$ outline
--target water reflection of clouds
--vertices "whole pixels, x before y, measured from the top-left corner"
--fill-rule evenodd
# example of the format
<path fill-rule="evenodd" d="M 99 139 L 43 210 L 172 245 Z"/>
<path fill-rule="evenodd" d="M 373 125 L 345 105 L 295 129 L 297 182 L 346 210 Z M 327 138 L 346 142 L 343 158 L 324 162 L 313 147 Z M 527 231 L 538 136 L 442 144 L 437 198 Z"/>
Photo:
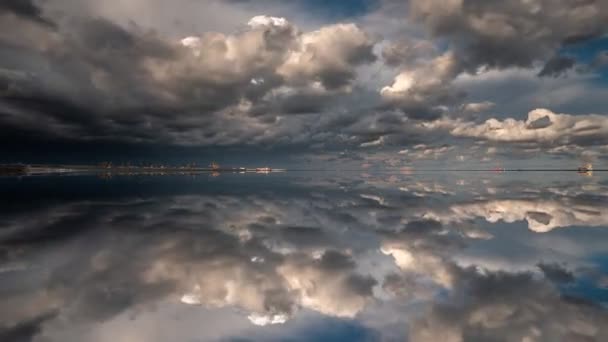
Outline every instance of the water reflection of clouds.
<path fill-rule="evenodd" d="M 594 202 L 577 202 L 576 199 L 564 198 L 557 200 L 527 199 L 509 199 L 480 201 L 453 205 L 443 212 L 431 211 L 425 214 L 426 218 L 438 220 L 447 224 L 480 218 L 492 223 L 500 221 L 511 223 L 518 221 L 526 221 L 530 230 L 540 233 L 547 232 L 556 228 L 575 226 L 585 226 L 589 227 L 608 226 L 608 212 L 604 208 L 604 200 Z"/>
<path fill-rule="evenodd" d="M 129 196 L 100 200 L 72 200 L 4 214 L 0 233 L 2 254 L 0 273 L 3 298 L 0 313 L 4 337 L 19 334 L 37 339 L 62 340 L 108 340 L 108 327 L 119 323 L 121 336 L 135 336 L 126 321 L 135 317 L 158 317 L 198 313 L 204 320 L 179 333 L 185 338 L 199 335 L 197 329 L 209 329 L 214 311 L 236 322 L 222 330 L 224 335 L 203 335 L 210 339 L 244 336 L 270 340 L 324 317 L 365 327 L 365 338 L 406 338 L 415 341 L 476 341 L 498 336 L 507 341 L 603 340 L 608 337 L 608 314 L 587 296 L 562 291 L 563 286 L 574 286 L 580 277 L 592 278 L 599 290 L 606 275 L 591 260 L 608 238 L 607 222 L 603 208 L 605 185 L 550 184 L 540 189 L 524 183 L 479 183 L 474 199 L 453 183 L 437 181 L 375 180 L 372 184 L 340 179 L 341 188 L 317 184 L 302 188 L 300 182 L 284 183 L 261 192 L 244 190 L 242 194 L 179 193 L 140 199 Z M 552 249 L 561 242 L 570 248 L 558 255 Z M 249 332 L 255 325 L 264 326 L 265 331 Z M 164 320 L 160 325 L 180 325 L 172 320 Z M 491 197 L 481 185 L 485 184 L 495 194 Z M 571 233 L 572 226 L 598 229 L 576 229 L 576 234 Z M 100 336 L 84 332 L 89 327 Z"/>

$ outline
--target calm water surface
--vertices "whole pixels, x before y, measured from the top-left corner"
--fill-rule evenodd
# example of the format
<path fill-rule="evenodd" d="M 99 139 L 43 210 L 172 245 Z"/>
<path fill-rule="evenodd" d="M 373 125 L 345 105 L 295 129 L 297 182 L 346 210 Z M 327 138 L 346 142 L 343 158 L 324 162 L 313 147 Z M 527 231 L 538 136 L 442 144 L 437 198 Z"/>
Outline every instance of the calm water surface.
<path fill-rule="evenodd" d="M 0 178 L 0 341 L 449 341 L 608 341 L 608 175 L 581 176 L 574 173 L 436 173 L 432 174 L 295 172 L 278 174 L 234 174 L 187 176 L 119 176 L 108 178 L 91 175 Z"/>

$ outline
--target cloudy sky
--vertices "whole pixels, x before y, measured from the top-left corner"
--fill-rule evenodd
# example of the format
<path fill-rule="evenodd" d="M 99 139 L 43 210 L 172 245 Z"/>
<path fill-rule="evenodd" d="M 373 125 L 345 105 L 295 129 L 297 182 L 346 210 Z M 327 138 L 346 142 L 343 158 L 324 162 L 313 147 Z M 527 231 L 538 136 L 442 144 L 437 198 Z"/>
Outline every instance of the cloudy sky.
<path fill-rule="evenodd" d="M 0 2 L 0 141 L 4 147 L 1 161 L 126 161 L 209 162 L 212 158 L 227 163 L 264 161 L 273 165 L 325 165 L 399 167 L 420 163 L 475 165 L 569 165 L 585 162 L 607 165 L 608 142 L 608 2 L 599 0 L 326 0 L 179 0 L 175 1 L 7 0 Z"/>
<path fill-rule="evenodd" d="M 536 174 L 509 178 L 488 174 L 481 175 L 463 174 L 443 180 L 434 176 L 396 174 L 391 177 L 338 173 L 319 178 L 296 172 L 267 176 L 254 174 L 196 178 L 149 177 L 145 180 L 60 177 L 51 182 L 29 177 L 20 182 L 0 178 L 4 195 L 0 201 L 0 341 L 76 341 L 80 342 L 125 341 L 409 341 L 413 342 L 460 341 L 604 341 L 608 340 L 608 260 L 606 252 L 608 184 L 605 177 L 569 178 Z"/>

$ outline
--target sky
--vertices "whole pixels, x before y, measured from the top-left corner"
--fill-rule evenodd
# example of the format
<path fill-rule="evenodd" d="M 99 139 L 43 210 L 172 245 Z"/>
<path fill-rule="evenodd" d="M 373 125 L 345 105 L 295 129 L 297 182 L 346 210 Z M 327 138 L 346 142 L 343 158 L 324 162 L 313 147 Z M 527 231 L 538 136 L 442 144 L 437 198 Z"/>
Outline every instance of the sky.
<path fill-rule="evenodd" d="M 155 176 L 100 178 L 93 176 L 0 178 L 0 224 L 0 341 L 75 341 L 82 342 L 129 341 L 399 341 L 422 342 L 455 341 L 608 341 L 608 254 L 606 248 L 608 217 L 608 180 L 605 176 L 583 177 L 573 173 L 514 173 L 503 175 L 488 173 L 384 174 L 287 172 L 269 175 L 228 173 L 218 177 Z"/>
<path fill-rule="evenodd" d="M 577 166 L 588 161 L 599 167 L 608 165 L 608 2 L 597 0 L 323 0 L 178 0 L 174 1 L 10 0 L 0 2 L 0 143 L 3 147 L 0 162 L 65 162 L 94 163 L 106 160 L 124 162 L 209 163 L 212 159 L 224 164 L 359 168 L 363 167 L 392 168 L 419 166 Z"/>

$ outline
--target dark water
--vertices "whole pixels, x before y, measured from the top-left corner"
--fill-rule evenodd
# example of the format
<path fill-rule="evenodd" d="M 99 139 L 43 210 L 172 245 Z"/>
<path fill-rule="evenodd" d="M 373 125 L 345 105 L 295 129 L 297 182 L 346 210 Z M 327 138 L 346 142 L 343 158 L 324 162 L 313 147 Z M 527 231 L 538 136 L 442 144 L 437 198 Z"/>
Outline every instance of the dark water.
<path fill-rule="evenodd" d="M 458 173 L 411 174 L 311 173 L 261 174 L 223 174 L 219 176 L 142 176 L 103 178 L 92 176 L 59 176 L 0 179 L 0 341 L 377 341 L 608 341 L 608 177 L 599 173 L 590 178 L 572 173 L 528 173 L 512 174 Z"/>

